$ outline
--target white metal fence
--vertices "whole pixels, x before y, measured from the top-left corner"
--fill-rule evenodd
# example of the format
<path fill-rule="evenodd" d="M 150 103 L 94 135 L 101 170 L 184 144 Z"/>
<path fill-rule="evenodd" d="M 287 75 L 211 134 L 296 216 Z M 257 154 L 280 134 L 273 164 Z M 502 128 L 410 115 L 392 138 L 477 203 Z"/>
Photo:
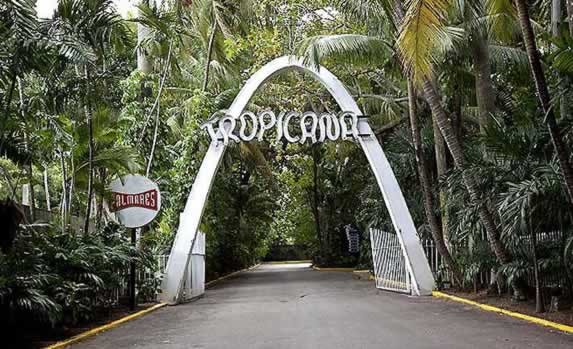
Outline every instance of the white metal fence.
<path fill-rule="evenodd" d="M 411 293 L 411 284 L 409 272 L 407 271 L 405 259 L 402 250 L 398 237 L 396 234 L 376 229 L 370 229 L 370 236 L 374 271 L 376 286 L 378 288 L 398 292 L 407 293 Z"/>
<path fill-rule="evenodd" d="M 426 255 L 431 270 L 433 274 L 436 279 L 441 278 L 439 279 L 449 280 L 450 277 L 449 272 L 442 264 L 442 257 L 438 252 L 435 244 L 432 239 L 422 239 L 421 241 L 423 249 Z"/>

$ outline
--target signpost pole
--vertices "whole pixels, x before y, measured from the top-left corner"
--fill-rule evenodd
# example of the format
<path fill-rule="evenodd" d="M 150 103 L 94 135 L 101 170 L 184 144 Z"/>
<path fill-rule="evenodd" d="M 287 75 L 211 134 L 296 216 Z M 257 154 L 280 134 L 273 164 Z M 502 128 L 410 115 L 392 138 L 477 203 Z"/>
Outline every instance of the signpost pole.
<path fill-rule="evenodd" d="M 129 289 L 130 303 L 130 309 L 135 311 L 136 303 L 136 267 L 135 262 L 133 259 L 130 263 Z M 130 229 L 131 233 L 131 243 L 135 250 L 136 244 L 136 228 Z"/>
<path fill-rule="evenodd" d="M 157 184 L 145 177 L 138 175 L 126 175 L 122 179 L 118 178 L 111 183 L 110 188 L 112 200 L 111 207 L 112 218 L 128 228 L 131 235 L 131 243 L 133 247 L 134 254 L 129 266 L 128 288 L 129 294 L 129 308 L 134 311 L 137 304 L 136 295 L 136 281 L 137 281 L 135 260 L 136 254 L 138 235 L 141 233 L 136 230 L 145 226 L 151 222 L 159 212 L 161 205 L 161 195 Z"/>

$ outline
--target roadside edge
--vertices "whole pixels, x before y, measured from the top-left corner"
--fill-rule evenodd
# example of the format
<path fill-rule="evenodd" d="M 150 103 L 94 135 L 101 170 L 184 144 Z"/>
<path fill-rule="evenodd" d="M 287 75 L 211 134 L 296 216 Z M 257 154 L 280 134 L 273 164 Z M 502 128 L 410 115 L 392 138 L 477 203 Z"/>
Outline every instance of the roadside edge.
<path fill-rule="evenodd" d="M 352 272 L 356 269 L 352 268 L 342 268 L 319 267 L 313 265 L 312 268 L 317 271 L 326 271 L 345 272 Z"/>
<path fill-rule="evenodd" d="M 433 291 L 432 296 L 439 298 L 445 299 L 474 306 L 485 311 L 493 312 L 501 314 L 522 320 L 539 325 L 552 328 L 566 333 L 573 334 L 573 326 L 558 323 L 540 318 L 516 312 L 477 302 L 460 297 L 455 296 L 438 291 Z"/>
<path fill-rule="evenodd" d="M 103 332 L 119 326 L 119 325 L 143 316 L 167 305 L 166 303 L 160 303 L 150 307 L 142 310 L 106 324 L 81 333 L 66 340 L 61 341 L 46 347 L 43 349 L 60 349 L 65 348 L 71 345 L 79 342 Z"/>
<path fill-rule="evenodd" d="M 167 303 L 160 303 L 142 310 L 106 324 L 81 333 L 68 339 L 56 343 L 43 348 L 46 349 L 62 349 L 96 335 L 98 334 L 116 327 L 124 323 L 143 316 L 158 309 L 168 305 Z M 212 287 L 219 282 L 243 272 L 254 269 L 261 265 L 261 262 L 255 265 L 226 275 L 206 283 L 205 286 L 206 289 Z"/>

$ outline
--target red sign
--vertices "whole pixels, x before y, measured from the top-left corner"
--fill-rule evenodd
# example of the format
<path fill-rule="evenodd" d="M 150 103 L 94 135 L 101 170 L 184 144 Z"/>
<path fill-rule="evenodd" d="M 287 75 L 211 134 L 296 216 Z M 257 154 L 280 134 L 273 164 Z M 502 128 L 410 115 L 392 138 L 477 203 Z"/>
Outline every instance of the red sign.
<path fill-rule="evenodd" d="M 158 210 L 158 192 L 155 188 L 147 191 L 139 193 L 128 193 L 112 192 L 112 197 L 111 212 L 115 212 L 131 207 L 137 207 L 144 208 L 156 211 Z"/>

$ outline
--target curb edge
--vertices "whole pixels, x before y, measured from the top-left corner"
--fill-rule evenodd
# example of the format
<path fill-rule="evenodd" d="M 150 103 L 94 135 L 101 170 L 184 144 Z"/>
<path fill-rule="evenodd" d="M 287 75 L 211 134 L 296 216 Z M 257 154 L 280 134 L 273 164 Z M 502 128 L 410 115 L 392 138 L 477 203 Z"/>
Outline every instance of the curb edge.
<path fill-rule="evenodd" d="M 98 334 L 116 327 L 126 322 L 136 319 L 154 311 L 163 307 L 167 305 L 166 303 L 160 303 L 150 307 L 142 310 L 106 324 L 89 330 L 81 333 L 66 340 L 60 341 L 43 348 L 46 349 L 62 349 L 91 337 L 92 337 Z"/>
<path fill-rule="evenodd" d="M 433 291 L 432 296 L 439 298 L 446 299 L 465 304 L 474 306 L 482 310 L 501 314 L 522 320 L 539 325 L 552 328 L 566 333 L 573 334 L 573 326 L 567 325 L 520 313 L 473 301 L 464 298 L 451 295 L 437 291 Z"/>

